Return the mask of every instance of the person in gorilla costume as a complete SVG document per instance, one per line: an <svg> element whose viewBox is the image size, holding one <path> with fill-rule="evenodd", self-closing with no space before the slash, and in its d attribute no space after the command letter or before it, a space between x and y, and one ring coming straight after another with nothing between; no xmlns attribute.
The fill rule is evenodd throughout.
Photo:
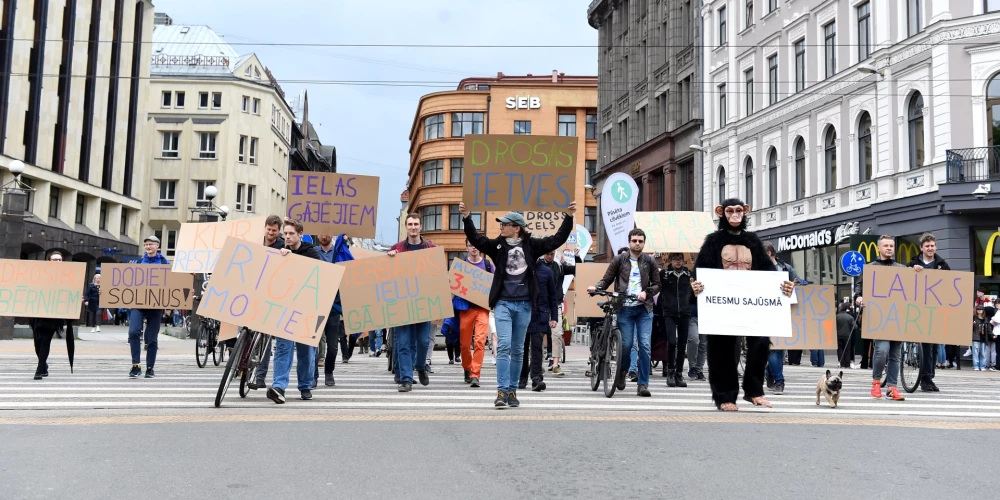
<svg viewBox="0 0 1000 500"><path fill-rule="evenodd" d="M765 250L762 242L755 233L746 230L750 207L741 200L731 197L715 208L715 212L719 219L719 229L707 236L698 254L695 266L695 277L699 268L738 270L773 271L774 265ZM739 394L739 381L738 366L740 354L740 336L708 335L707 358L712 397L718 409L725 411L737 411L736 399ZM764 397L763 383L765 369L769 354L770 342L769 337L747 337L747 356L743 379L744 400L758 406L771 407L771 403ZM781 284L782 293L790 297L793 292L794 283L786 281ZM695 280L691 284L695 297L704 291L704 283Z"/></svg>

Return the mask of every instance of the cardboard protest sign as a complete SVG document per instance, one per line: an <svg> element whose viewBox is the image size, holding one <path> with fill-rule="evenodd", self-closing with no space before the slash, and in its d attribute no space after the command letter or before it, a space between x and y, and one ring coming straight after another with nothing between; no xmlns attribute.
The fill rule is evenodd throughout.
<svg viewBox="0 0 1000 500"><path fill-rule="evenodd" d="M773 350L791 349L796 350L837 349L836 313L837 305L834 285L795 286L795 293L798 303L791 306L792 326L793 336L785 338L772 337Z"/></svg>
<svg viewBox="0 0 1000 500"><path fill-rule="evenodd" d="M293 171L289 173L287 199L287 217L302 221L306 234L346 235L351 237L374 238L376 233L377 207L379 183L379 177L350 174Z"/></svg>
<svg viewBox="0 0 1000 500"><path fill-rule="evenodd" d="M220 322L220 326L217 339L219 342L231 339L237 337L239 333L239 327L230 323Z"/></svg>
<svg viewBox="0 0 1000 500"><path fill-rule="evenodd" d="M102 267L102 281L100 289L100 308L155 309L167 310L178 309L189 310L193 308L194 289L194 278L192 274L172 272L169 264L156 265L129 263L104 263Z"/></svg>
<svg viewBox="0 0 1000 500"><path fill-rule="evenodd" d="M603 263L582 263L576 265L576 286L575 288L578 293L575 306L577 318L586 318L591 317L604 318L604 312L597 306L597 302L607 300L607 298L598 296L591 296L585 291L588 287L596 285L603 277L609 264ZM614 291L615 285L612 283L607 290Z"/></svg>
<svg viewBox="0 0 1000 500"><path fill-rule="evenodd" d="M78 319L82 309L84 285L87 267L86 263L0 259L0 316L41 318Z"/></svg>
<svg viewBox="0 0 1000 500"><path fill-rule="evenodd" d="M354 258L355 260L386 256L386 252L380 252L359 247L350 247L349 250Z"/></svg>
<svg viewBox="0 0 1000 500"><path fill-rule="evenodd" d="M501 135L465 135L463 201L471 212L544 211L565 211L575 198L578 146L578 138L557 136Z"/></svg>
<svg viewBox="0 0 1000 500"><path fill-rule="evenodd" d="M700 334L775 337L793 337L791 317L791 299L780 292L781 283L787 279L787 273L783 271L752 271L699 268L697 272L698 280L704 284L704 290L697 298Z"/></svg>
<svg viewBox="0 0 1000 500"><path fill-rule="evenodd" d="M863 291L862 338L953 345L970 345L972 338L972 319L974 311L974 274L970 272L933 270L927 269L917 272L911 268L868 265L863 269Z"/></svg>
<svg viewBox="0 0 1000 500"><path fill-rule="evenodd" d="M263 243L266 217L257 217L217 222L193 223L183 223L179 232L172 267L173 272L192 273L212 273L221 251L228 237L257 244Z"/></svg>
<svg viewBox="0 0 1000 500"><path fill-rule="evenodd" d="M717 229L709 212L637 212L635 216L637 228L643 229L647 236L644 251L648 253L658 252L663 253L671 252L692 253L697 253L700 249L705 237Z"/></svg>
<svg viewBox="0 0 1000 500"><path fill-rule="evenodd" d="M522 213L526 223L526 230L531 233L533 237L544 237L556 234L564 218L569 215L565 212L549 212L529 211ZM494 237L500 233L500 226L496 219L505 215L507 212L487 212L487 218L485 226L486 230L485 234L489 237Z"/></svg>
<svg viewBox="0 0 1000 500"><path fill-rule="evenodd" d="M449 280L451 293L485 309L490 309L489 300L489 295L494 275L462 259L457 258L453 261L449 276Z"/></svg>
<svg viewBox="0 0 1000 500"><path fill-rule="evenodd" d="M292 254L282 257L279 250L228 237L219 256L217 268L199 305L198 314L225 323L242 326L278 337L313 346L318 345L344 274L343 266Z"/></svg>
<svg viewBox="0 0 1000 500"><path fill-rule="evenodd" d="M346 331L350 334L443 319L454 316L446 257L442 246L423 250L399 253L392 257L386 256L358 260L342 263L346 269L343 284L345 291L341 296Z"/></svg>

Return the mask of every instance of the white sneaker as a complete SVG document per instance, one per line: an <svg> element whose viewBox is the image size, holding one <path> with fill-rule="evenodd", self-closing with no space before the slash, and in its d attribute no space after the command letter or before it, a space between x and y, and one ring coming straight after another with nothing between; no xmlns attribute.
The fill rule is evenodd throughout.
<svg viewBox="0 0 1000 500"><path fill-rule="evenodd" d="M90 332L91 333L95 333L95 329L93 327Z"/></svg>
<svg viewBox="0 0 1000 500"><path fill-rule="evenodd" d="M101 332L101 330L99 326L95 328L97 329L96 330L97 332Z"/></svg>
<svg viewBox="0 0 1000 500"><path fill-rule="evenodd" d="M492 362L495 366L496 362L496 357L492 357Z"/></svg>
<svg viewBox="0 0 1000 500"><path fill-rule="evenodd" d="M962 357L970 357L971 355L971 349L965 352Z"/></svg>

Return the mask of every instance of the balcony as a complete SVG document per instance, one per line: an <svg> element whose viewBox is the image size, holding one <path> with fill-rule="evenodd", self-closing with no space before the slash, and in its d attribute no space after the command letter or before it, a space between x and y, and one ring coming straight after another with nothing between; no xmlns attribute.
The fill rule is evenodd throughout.
<svg viewBox="0 0 1000 500"><path fill-rule="evenodd" d="M960 149L946 151L947 183L956 183L1000 180L1000 146Z"/></svg>

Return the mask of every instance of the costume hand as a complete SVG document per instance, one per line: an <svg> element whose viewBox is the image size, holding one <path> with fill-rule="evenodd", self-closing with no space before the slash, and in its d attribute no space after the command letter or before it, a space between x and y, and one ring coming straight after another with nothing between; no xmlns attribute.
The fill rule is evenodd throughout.
<svg viewBox="0 0 1000 500"><path fill-rule="evenodd" d="M697 296L704 290L704 286L702 282L698 281L693 281L692 283L691 281L692 290L695 296Z"/></svg>
<svg viewBox="0 0 1000 500"><path fill-rule="evenodd" d="M291 250L287 248L282 248L280 251L280 255L284 257L285 256L289 255L291 252Z"/></svg>
<svg viewBox="0 0 1000 500"><path fill-rule="evenodd" d="M795 283L790 281L786 281L781 284L782 291L787 297L791 297L794 290Z"/></svg>

